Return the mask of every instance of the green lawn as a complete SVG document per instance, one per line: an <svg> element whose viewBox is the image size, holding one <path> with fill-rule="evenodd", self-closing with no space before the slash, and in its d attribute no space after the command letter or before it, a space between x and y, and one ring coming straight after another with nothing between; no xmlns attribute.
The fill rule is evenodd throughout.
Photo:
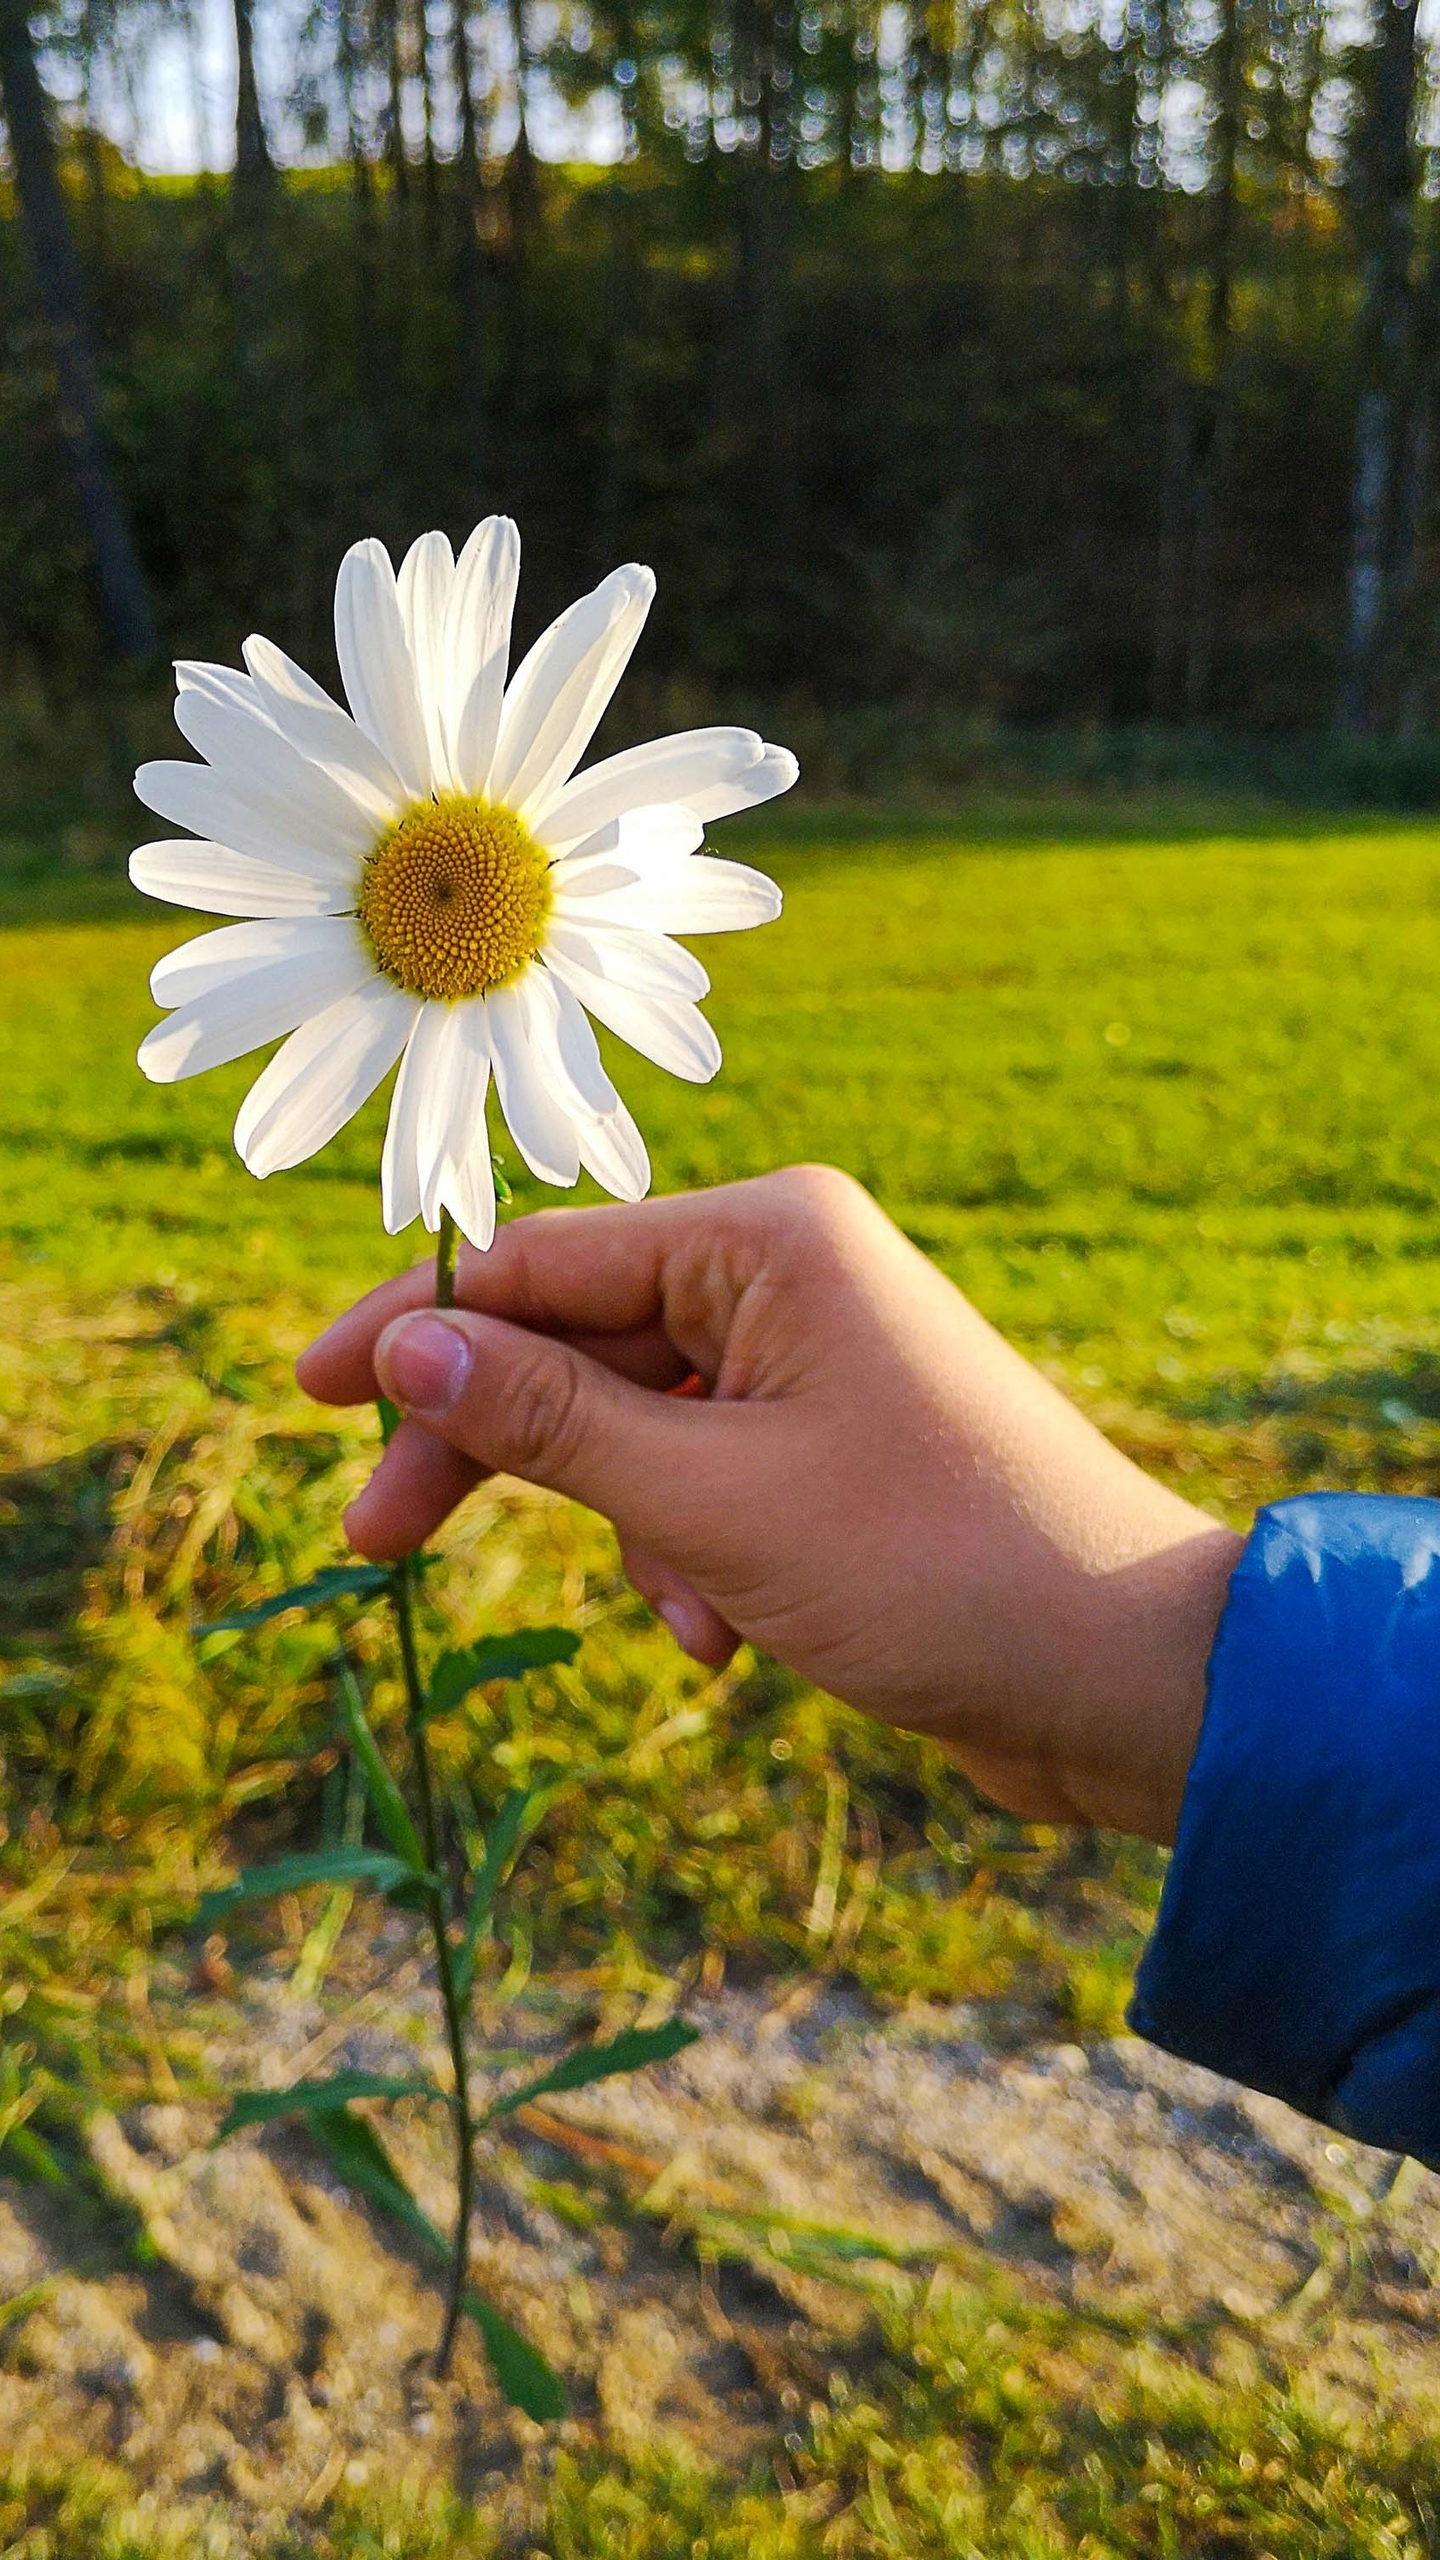
<svg viewBox="0 0 1440 2560"><path fill-rule="evenodd" d="M1423 827L1210 827L999 812L950 829L797 818L726 839L778 871L788 902L778 927L707 946L726 1070L702 1093L616 1055L664 1188L713 1183L807 1156L848 1166L958 1282L1126 1446L1233 1520L1275 1494L1322 1482L1428 1489L1440 1447L1440 839ZM373 1426L315 1416L288 1386L288 1359L317 1317L421 1247L380 1233L378 1103L313 1167L257 1187L230 1153L229 1128L251 1067L156 1091L134 1070L150 965L186 925L106 887L27 881L0 908L0 1806L11 1827L0 1880L29 1884L58 1849L75 1853L63 1887L0 1951L29 1993L5 2020L0 2070L44 2068L55 2135L99 2048L120 2089L145 2085L122 2025L96 2048L111 1975L171 1919L233 1817L306 1833L328 1716L324 1630L285 1625L256 1643L191 1645L193 1618L326 1559ZM506 1500L460 1520L436 1598L452 1623L582 1610L584 1682L548 1675L439 1737L486 1803L536 1764L607 1760L578 1813L559 1808L510 1899L510 1963L605 1969L617 1996L701 1959L751 1972L843 1957L877 1998L1003 1999L1007 2016L1071 2034L1112 2028L1157 1870L1143 1853L1029 1833L988 1816L930 1753L864 1729L762 1664L718 1692L685 1668L622 1590L597 1525ZM1000 2539L999 2506L935 2526L946 2423L922 2377L959 2347L900 2346L867 2442L902 2445L914 2494L883 2456L894 2514L834 2548L891 2552L1259 2549L1245 2527L1224 2543L1140 2486L1152 2436L1171 2443L1163 2397L1137 2417L1108 2508L1098 2487L1061 2538ZM1377 2454L1375 2479L1344 2473L1321 2546L1309 2507L1255 2524L1273 2552L1419 2552L1389 2493L1410 2458ZM1046 2432L1044 2345L1005 2314L1035 2443L995 2402L1008 2461L1064 2505L1065 2439ZM1269 2404L1176 2421L1178 2452L1225 2507L1230 2457L1283 2422ZM557 2552L677 2555L700 2545L627 2520L618 2484L612 2521L556 2522ZM818 2554L768 2489L710 2547ZM841 1807L843 1951L813 1928L817 1865ZM816 2437L837 2481L869 2457L848 2418ZM357 1628L382 1719L393 1701L382 1623ZM385 2548L450 2548L435 2520ZM647 1743L685 1705L696 1711L662 1748Z"/></svg>
<svg viewBox="0 0 1440 2560"><path fill-rule="evenodd" d="M1426 828L1111 843L862 831L754 836L789 893L779 925L707 946L727 1065L708 1091L678 1085L624 1052L617 1069L650 1139L660 1187L708 1184L808 1155L847 1165L984 1308L1100 1412L1188 1460L1233 1445L1236 1502L1305 1472L1305 1432L1264 1433L1276 1414L1334 1447L1334 1465L1408 1467L1421 1446L1397 1408L1429 1412L1440 1138L1440 845ZM0 931L0 1051L5 1081L0 1268L23 1302L96 1301L142 1287L212 1311L288 1297L321 1307L418 1249L380 1234L374 1180L383 1115L379 1102L314 1166L257 1187L233 1159L227 1135L249 1064L176 1089L147 1088L130 1061L149 1021L146 969L185 923L136 901L134 921Z"/></svg>

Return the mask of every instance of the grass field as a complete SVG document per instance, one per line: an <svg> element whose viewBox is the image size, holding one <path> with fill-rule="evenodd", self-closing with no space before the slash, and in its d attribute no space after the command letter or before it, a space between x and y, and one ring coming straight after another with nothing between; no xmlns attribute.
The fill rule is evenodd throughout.
<svg viewBox="0 0 1440 2560"><path fill-rule="evenodd" d="M1428 1490L1440 1452L1440 839L1423 827L1257 824L1194 810L1105 822L998 808L951 827L797 818L748 838L788 891L780 926L706 947L726 1070L700 1094L623 1055L617 1066L666 1188L721 1181L804 1156L846 1165L961 1286L1131 1452L1237 1523L1261 1500L1319 1482ZM185 924L84 877L16 879L0 909L0 1808L9 1825L0 1896L0 2140L8 2088L42 2092L28 2129L62 2160L66 2116L102 2069L121 2092L146 2086L143 1979L154 1934L177 1921L226 1824L304 1831L315 1820L328 1722L324 1631L286 1626L257 1643L191 1645L190 1621L326 1559L373 1430L301 1407L286 1364L315 1321L421 1245L379 1231L377 1104L313 1167L256 1186L229 1152L229 1124L252 1067L157 1091L133 1070L151 964ZM618 2011L668 1976L842 1963L879 1999L987 1999L995 2030L1111 2031L1157 1875L1146 1854L1023 1831L978 1809L931 1753L874 1735L763 1664L707 1686L623 1594L598 1527L505 1496L457 1525L438 1602L463 1631L544 1605L582 1614L584 1683L549 1675L441 1736L451 1764L486 1802L537 1762L605 1763L578 1811L560 1809L510 1899L509 1965L583 1968ZM854 2490L850 2538L807 2525L764 2483L733 2513L671 2483L663 2533L644 2487L556 2488L556 2555L855 2551L1421 2553L1433 2447L1316 2443L1294 2467L1332 2466L1323 2509L1276 2489L1260 2515L1250 2481L1313 2421L1273 2396L1187 2402L1183 2374L1137 2398L1082 2494L1046 2408L1065 2399L1045 2337L991 2305L982 2336L906 2332L866 2422L832 2413L805 2454ZM7 2509L0 2451L0 2545L42 2553L120 2548L83 2483ZM972 2423L985 2439L982 2483L945 2522L944 2445ZM385 2527L396 2553L453 2547L457 2521ZM389 1701L381 1622L362 1619L356 1639Z"/></svg>

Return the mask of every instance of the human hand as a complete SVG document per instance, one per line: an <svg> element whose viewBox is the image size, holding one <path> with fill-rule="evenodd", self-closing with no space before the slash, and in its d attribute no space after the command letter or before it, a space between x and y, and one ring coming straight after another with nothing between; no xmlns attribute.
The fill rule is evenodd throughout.
<svg viewBox="0 0 1440 2560"><path fill-rule="evenodd" d="M455 1311L433 1310L431 1262L370 1293L303 1354L297 1373L307 1393L336 1404L389 1395L406 1416L345 1523L361 1553L391 1559L416 1548L483 1474L504 1469L609 1515L630 1578L696 1658L717 1665L746 1637L856 1708L939 1739L988 1795L1030 1818L1097 1822L1169 1839L1200 1720L1208 1653L1241 1540L1134 1467L993 1329L843 1174L804 1167L733 1186L626 1207L547 1211L512 1221L485 1254L462 1248ZM698 1374L705 1396L666 1393Z"/></svg>

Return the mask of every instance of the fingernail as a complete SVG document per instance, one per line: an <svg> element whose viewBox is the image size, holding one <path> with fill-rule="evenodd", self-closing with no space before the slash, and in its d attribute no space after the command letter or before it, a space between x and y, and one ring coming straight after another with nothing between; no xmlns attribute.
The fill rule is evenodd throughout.
<svg viewBox="0 0 1440 2560"><path fill-rule="evenodd" d="M376 1350L376 1368L382 1385L395 1402L416 1415L438 1419L448 1414L465 1390L472 1364L472 1345L464 1332L439 1313L423 1313L396 1321L381 1338Z"/></svg>
<svg viewBox="0 0 1440 2560"><path fill-rule="evenodd" d="M663 1621L682 1650L693 1654L700 1637L696 1611L691 1603L679 1598L662 1598L656 1604L656 1613Z"/></svg>

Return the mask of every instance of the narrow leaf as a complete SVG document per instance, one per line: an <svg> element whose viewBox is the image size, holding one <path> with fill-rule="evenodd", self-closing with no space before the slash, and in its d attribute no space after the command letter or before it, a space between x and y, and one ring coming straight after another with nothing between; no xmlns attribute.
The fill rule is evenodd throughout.
<svg viewBox="0 0 1440 2560"><path fill-rule="evenodd" d="M611 2041L575 2049L547 2072L495 2101L481 2120L486 2124L541 2097L576 2089L607 2076L625 2073L668 2059L698 2039L698 2030L674 2019L658 2028L628 2030Z"/></svg>
<svg viewBox="0 0 1440 2560"><path fill-rule="evenodd" d="M381 1396L376 1399L376 1403L382 1438L382 1445L388 1446L402 1418L399 1408L386 1397Z"/></svg>
<svg viewBox="0 0 1440 2560"><path fill-rule="evenodd" d="M235 2097L215 2138L217 2142L250 2125L271 2121L289 2114L333 2113L355 2099L423 2095L442 2102L446 2095L433 2081L423 2077L397 2077L349 2069L324 2080L300 2081L283 2090L245 2092Z"/></svg>
<svg viewBox="0 0 1440 2560"><path fill-rule="evenodd" d="M467 1910L463 1942L455 1957L455 1978L460 1999L468 1997L480 1946L499 1886L522 1837L528 1815L543 1796L540 1788L512 1790L504 1799L486 1833L481 1861L476 1871Z"/></svg>
<svg viewBox="0 0 1440 2560"><path fill-rule="evenodd" d="M480 2331L497 2381L508 2403L538 2423L564 2418L568 2405L563 2385L547 2360L519 2331L479 2295L469 2290L463 2297L465 2309Z"/></svg>
<svg viewBox="0 0 1440 2560"><path fill-rule="evenodd" d="M341 2107L311 2115L310 2126L347 2184L405 2226L441 2259L449 2258L448 2244L411 2194L370 2124Z"/></svg>
<svg viewBox="0 0 1440 2560"><path fill-rule="evenodd" d="M48 2277L0 2302L0 2331L23 2321L50 2300L56 2289L58 2278Z"/></svg>
<svg viewBox="0 0 1440 2560"><path fill-rule="evenodd" d="M348 1661L342 1656L339 1665L341 1696L352 1745L364 1775L376 1818L395 1852L414 1870L423 1870L428 1866L421 1840L398 1788L388 1769L367 1720L359 1688Z"/></svg>
<svg viewBox="0 0 1440 2560"><path fill-rule="evenodd" d="M326 1567L310 1580L213 1621L197 1625L192 1631L196 1639L226 1631L252 1629L291 1609L316 1609L345 1598L373 1597L389 1587L389 1568L371 1565Z"/></svg>
<svg viewBox="0 0 1440 2560"><path fill-rule="evenodd" d="M471 1690L487 1682L518 1679L531 1670L574 1659L581 1640L576 1632L558 1627L539 1627L484 1638L471 1647L445 1653L437 1662L430 1678L427 1717L451 1712Z"/></svg>
<svg viewBox="0 0 1440 2560"><path fill-rule="evenodd" d="M261 1867L244 1870L232 1885L205 1895L197 1907L196 1924L212 1929L234 1909L246 1903L297 1891L318 1883L369 1882L382 1891L415 1873L411 1861L384 1851L353 1847L339 1843L320 1851L298 1855Z"/></svg>

